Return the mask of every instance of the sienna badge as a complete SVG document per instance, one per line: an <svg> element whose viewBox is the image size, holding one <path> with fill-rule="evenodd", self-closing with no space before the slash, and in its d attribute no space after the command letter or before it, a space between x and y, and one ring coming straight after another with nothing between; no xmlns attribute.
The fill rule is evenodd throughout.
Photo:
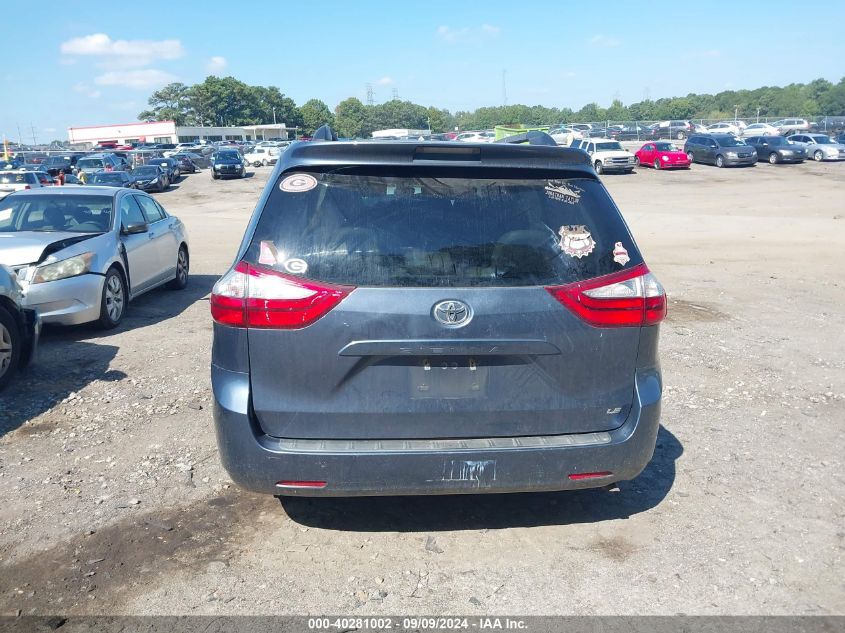
<svg viewBox="0 0 845 633"><path fill-rule="evenodd" d="M559 244L564 253L579 259L589 254L594 250L595 242L586 226L582 225L571 225L567 226L562 226L558 232L561 238Z"/></svg>
<svg viewBox="0 0 845 633"><path fill-rule="evenodd" d="M621 242L616 242L614 246L613 253L613 260L622 266L625 266L630 260L630 258L627 251L624 247Z"/></svg>

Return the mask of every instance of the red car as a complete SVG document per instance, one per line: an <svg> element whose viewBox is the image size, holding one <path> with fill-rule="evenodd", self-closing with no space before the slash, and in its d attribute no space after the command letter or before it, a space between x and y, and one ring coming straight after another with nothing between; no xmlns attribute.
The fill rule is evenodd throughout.
<svg viewBox="0 0 845 633"><path fill-rule="evenodd" d="M679 168L690 168L691 162L686 153L670 142L659 141L644 144L635 154L637 166L646 165L654 167L656 169Z"/></svg>

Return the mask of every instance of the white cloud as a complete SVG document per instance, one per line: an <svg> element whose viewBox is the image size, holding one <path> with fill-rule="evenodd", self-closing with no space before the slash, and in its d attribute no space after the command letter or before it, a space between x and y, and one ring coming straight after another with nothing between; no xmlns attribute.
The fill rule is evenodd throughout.
<svg viewBox="0 0 845 633"><path fill-rule="evenodd" d="M385 86L390 85L394 83L394 81L391 77L387 76L381 78L375 83L380 86Z"/></svg>
<svg viewBox="0 0 845 633"><path fill-rule="evenodd" d="M60 44L60 50L63 55L67 56L62 63L71 63L75 57L86 56L100 58L102 66L107 67L120 68L145 66L158 59L176 59L184 56L184 50L180 41L176 39L164 40L113 40L107 35L103 33L98 33L81 37L73 38Z"/></svg>
<svg viewBox="0 0 845 633"><path fill-rule="evenodd" d="M94 89L84 82L80 82L75 84L72 88L75 92L82 94L90 98L95 99L101 97L101 91Z"/></svg>
<svg viewBox="0 0 845 633"><path fill-rule="evenodd" d="M225 57L221 56L213 56L207 61L205 68L208 73L213 74L221 73L227 67L228 63Z"/></svg>
<svg viewBox="0 0 845 633"><path fill-rule="evenodd" d="M501 32L501 27L496 26L484 23L479 27L466 27L454 28L447 25L440 25L436 31L437 36L444 41L454 43L458 42L463 43L476 43L483 40L497 37Z"/></svg>
<svg viewBox="0 0 845 633"><path fill-rule="evenodd" d="M602 34L595 34L589 41L590 45L606 48L612 48L619 47L622 43L619 39Z"/></svg>
<svg viewBox="0 0 845 633"><path fill-rule="evenodd" d="M160 86L177 80L177 77L164 71L156 69L142 69L144 70L121 71L114 71L105 73L96 77L94 81L97 85L106 86L120 86L137 89L147 89Z"/></svg>

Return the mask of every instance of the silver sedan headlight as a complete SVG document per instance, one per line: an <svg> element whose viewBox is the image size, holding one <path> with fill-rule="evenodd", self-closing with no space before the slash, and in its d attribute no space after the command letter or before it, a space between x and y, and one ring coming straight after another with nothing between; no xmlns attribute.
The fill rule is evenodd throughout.
<svg viewBox="0 0 845 633"><path fill-rule="evenodd" d="M75 256L50 264L40 266L36 269L32 284L41 283L63 279L81 275L90 272L91 264L94 257L94 253L89 252Z"/></svg>

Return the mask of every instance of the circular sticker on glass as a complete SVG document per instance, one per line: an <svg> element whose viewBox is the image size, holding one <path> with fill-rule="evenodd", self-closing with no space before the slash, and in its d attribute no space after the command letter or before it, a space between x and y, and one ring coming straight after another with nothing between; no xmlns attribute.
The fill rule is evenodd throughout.
<svg viewBox="0 0 845 633"><path fill-rule="evenodd" d="M308 191L317 186L317 180L311 174L292 174L283 179L280 184L280 188L282 191L295 193Z"/></svg>

